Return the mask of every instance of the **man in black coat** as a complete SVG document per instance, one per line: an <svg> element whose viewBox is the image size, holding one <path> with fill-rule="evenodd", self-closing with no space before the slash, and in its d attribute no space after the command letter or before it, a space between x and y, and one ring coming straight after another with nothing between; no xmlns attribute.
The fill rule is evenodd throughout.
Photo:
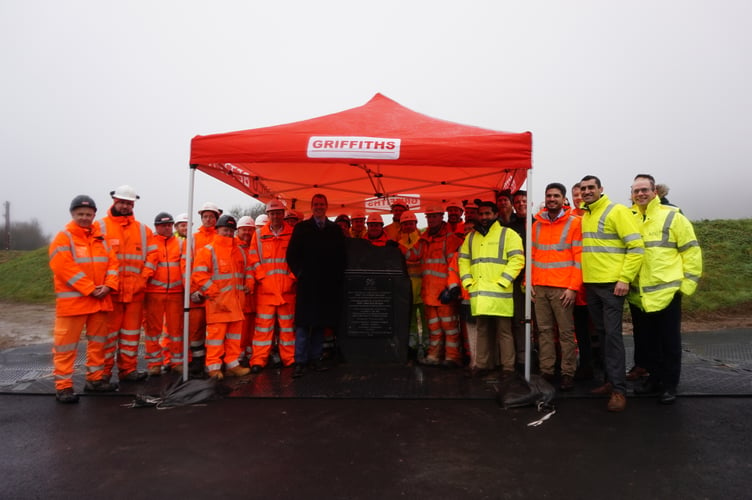
<svg viewBox="0 0 752 500"><path fill-rule="evenodd" d="M294 378L303 375L306 364L310 363L314 370L323 370L321 359L325 327L333 328L337 326L340 319L345 263L345 239L339 226L326 218L328 203L326 196L322 194L315 194L311 200L312 217L297 224L293 231L286 255L288 265L298 281L295 317L296 329Z"/></svg>

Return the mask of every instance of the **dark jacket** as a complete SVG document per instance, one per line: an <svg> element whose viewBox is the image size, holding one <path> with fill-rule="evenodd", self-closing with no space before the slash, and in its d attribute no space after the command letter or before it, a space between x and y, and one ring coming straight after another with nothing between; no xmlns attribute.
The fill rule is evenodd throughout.
<svg viewBox="0 0 752 500"><path fill-rule="evenodd" d="M336 327L340 319L342 299L342 290L346 260L344 235L338 225L328 220L323 229L318 229L315 219L311 218L296 224L286 254L288 265L298 281L295 318L296 326Z"/></svg>

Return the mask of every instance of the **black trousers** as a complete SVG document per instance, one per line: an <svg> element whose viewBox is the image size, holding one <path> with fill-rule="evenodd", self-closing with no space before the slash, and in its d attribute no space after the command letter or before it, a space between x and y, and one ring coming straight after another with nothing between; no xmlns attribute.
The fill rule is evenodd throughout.
<svg viewBox="0 0 752 500"><path fill-rule="evenodd" d="M636 308L632 315L637 314L637 319L634 324L635 331L639 328L644 349L643 351L644 357L651 381L663 384L664 388L668 390L676 390L680 379L682 350L681 345L681 294L677 292L668 306L660 311L647 313Z"/></svg>

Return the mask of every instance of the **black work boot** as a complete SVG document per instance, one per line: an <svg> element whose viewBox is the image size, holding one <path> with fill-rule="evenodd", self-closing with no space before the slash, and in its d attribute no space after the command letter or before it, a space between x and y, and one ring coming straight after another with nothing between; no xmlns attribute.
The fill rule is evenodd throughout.
<svg viewBox="0 0 752 500"><path fill-rule="evenodd" d="M79 395L75 394L72 388L66 388L61 390L56 391L56 399L58 403L65 404L73 404L78 403L79 399Z"/></svg>

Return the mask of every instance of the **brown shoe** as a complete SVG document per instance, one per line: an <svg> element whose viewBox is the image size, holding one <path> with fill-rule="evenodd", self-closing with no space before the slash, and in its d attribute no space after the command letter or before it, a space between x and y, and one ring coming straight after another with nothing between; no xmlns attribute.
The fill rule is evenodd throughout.
<svg viewBox="0 0 752 500"><path fill-rule="evenodd" d="M221 380L225 377L224 376L221 370L211 370L208 372L208 376L217 380Z"/></svg>
<svg viewBox="0 0 752 500"><path fill-rule="evenodd" d="M574 378L570 375L563 375L559 386L560 390L565 392L570 391L574 388Z"/></svg>
<svg viewBox="0 0 752 500"><path fill-rule="evenodd" d="M154 367L150 367L147 371L149 376L160 376L162 373L162 367L160 366L152 366Z"/></svg>
<svg viewBox="0 0 752 500"><path fill-rule="evenodd" d="M606 383L590 391L590 394L597 395L607 395L612 393L613 386L610 382L606 382Z"/></svg>
<svg viewBox="0 0 752 500"><path fill-rule="evenodd" d="M230 368L225 371L227 376L241 377L246 375L251 372L251 368L244 367L237 365L236 367Z"/></svg>
<svg viewBox="0 0 752 500"><path fill-rule="evenodd" d="M613 412L619 412L623 411L626 407L626 396L622 393L614 391L611 394L607 407L608 411Z"/></svg>
<svg viewBox="0 0 752 500"><path fill-rule="evenodd" d="M645 368L635 365L627 372L626 376L626 380L631 381L635 381L648 376L649 372Z"/></svg>

